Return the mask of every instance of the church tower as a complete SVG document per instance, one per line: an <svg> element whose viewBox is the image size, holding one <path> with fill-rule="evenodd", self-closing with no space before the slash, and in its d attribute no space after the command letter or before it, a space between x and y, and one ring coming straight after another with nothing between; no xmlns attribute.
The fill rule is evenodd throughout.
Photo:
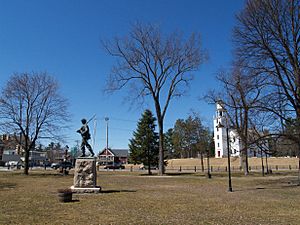
<svg viewBox="0 0 300 225"><path fill-rule="evenodd" d="M214 131L215 151L215 157L217 158L221 158L227 156L227 142L226 137L227 139L226 130L226 114L225 116L226 111L224 108L223 103L220 101L219 100L216 104L216 113L214 117L214 121L213 123L214 127Z"/></svg>

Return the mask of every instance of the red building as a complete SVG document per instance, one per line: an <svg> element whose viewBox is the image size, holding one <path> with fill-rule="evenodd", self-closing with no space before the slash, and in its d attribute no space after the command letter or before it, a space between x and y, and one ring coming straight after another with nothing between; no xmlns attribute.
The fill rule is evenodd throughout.
<svg viewBox="0 0 300 225"><path fill-rule="evenodd" d="M107 150L106 148L98 154L98 160L100 163L100 164L104 165L112 162L117 163L127 164L128 160L129 153L128 149L112 149L108 148Z"/></svg>

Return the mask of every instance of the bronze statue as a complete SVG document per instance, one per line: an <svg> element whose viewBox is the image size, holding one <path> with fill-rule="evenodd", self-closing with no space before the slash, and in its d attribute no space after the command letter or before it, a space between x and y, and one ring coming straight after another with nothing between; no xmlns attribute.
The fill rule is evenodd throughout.
<svg viewBox="0 0 300 225"><path fill-rule="evenodd" d="M82 153L81 157L85 157L85 147L87 147L91 154L91 157L95 156L94 155L94 153L88 141L91 137L89 130L88 124L86 119L82 119L81 122L82 122L82 126L77 132L81 134L82 138L81 148L82 152Z"/></svg>

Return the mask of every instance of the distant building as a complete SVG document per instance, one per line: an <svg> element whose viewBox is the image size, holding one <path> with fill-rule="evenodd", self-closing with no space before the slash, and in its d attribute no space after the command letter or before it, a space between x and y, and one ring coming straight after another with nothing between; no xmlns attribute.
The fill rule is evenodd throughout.
<svg viewBox="0 0 300 225"><path fill-rule="evenodd" d="M2 156L4 151L4 145L1 139L0 141L0 160L2 160Z"/></svg>
<svg viewBox="0 0 300 225"><path fill-rule="evenodd" d="M112 149L108 148L107 150L105 147L105 149L101 151L98 155L98 159L99 163L104 165L105 164L113 162L117 163L119 162L125 164L128 162L129 150L127 149Z"/></svg>
<svg viewBox="0 0 300 225"><path fill-rule="evenodd" d="M18 143L16 139L16 135L7 134L4 134L0 135L0 160L2 160L4 154L9 155L16 155L20 152L18 150L19 146Z"/></svg>
<svg viewBox="0 0 300 225"><path fill-rule="evenodd" d="M218 158L226 157L228 155L227 144L227 138L226 127L227 123L225 114L226 112L221 102L217 102L219 103L216 103L216 114L215 114L213 123L214 129L215 152L215 157ZM240 147L241 147L239 138L237 134L234 130L229 129L228 132L229 137L230 141L231 156L239 156L240 152ZM234 149L234 151L231 150Z"/></svg>
<svg viewBox="0 0 300 225"><path fill-rule="evenodd" d="M20 139L20 137L23 143L24 141L24 136L22 136L14 134L3 134L1 135L0 136L0 160L3 153L4 155L4 151L8 151L7 150L14 152L12 154L15 154L22 155L24 152L23 146L19 145ZM12 153L8 153L10 154Z"/></svg>
<svg viewBox="0 0 300 225"><path fill-rule="evenodd" d="M217 102L216 105L216 113L214 117L213 123L214 129L215 153L215 157L218 158L227 157L228 153L227 142L227 136L226 125L227 127L226 114L225 116L226 111L223 106L221 102ZM241 140L236 130L234 129L229 128L228 133L230 156L235 157L239 157L243 148ZM265 154L260 151L257 146L249 146L248 151L248 156L251 157L261 157L261 155L265 156ZM255 137L255 134L249 130L249 135L253 134L252 138L253 137ZM260 141L263 142L259 144L262 144L267 145L267 141Z"/></svg>
<svg viewBox="0 0 300 225"><path fill-rule="evenodd" d="M18 162L22 159L21 158L19 155L13 154L3 154L2 157L2 161L6 162L13 161Z"/></svg>
<svg viewBox="0 0 300 225"><path fill-rule="evenodd" d="M24 153L25 152L23 148L18 144L20 139L24 140L24 136L23 138L18 135L14 134L3 134L1 135L0 136L0 160L7 162L10 161L23 161L25 160ZM33 150L29 152L29 162L33 165L40 165L47 160L48 160L47 153L45 152Z"/></svg>
<svg viewBox="0 0 300 225"><path fill-rule="evenodd" d="M17 149L5 149L4 151L3 149L3 154L10 155L17 155Z"/></svg>

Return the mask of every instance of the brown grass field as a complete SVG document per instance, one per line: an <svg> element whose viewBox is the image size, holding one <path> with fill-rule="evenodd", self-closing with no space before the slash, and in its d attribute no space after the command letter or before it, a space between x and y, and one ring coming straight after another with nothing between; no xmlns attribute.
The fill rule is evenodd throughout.
<svg viewBox="0 0 300 225"><path fill-rule="evenodd" d="M274 168L276 167L274 166L284 167L284 166L288 167L289 165L293 168L294 168L299 165L298 164L299 160L298 158L281 158L271 157L267 159L268 163L268 165ZM181 166L183 167L200 166L201 162L200 163L200 159L192 158L194 159L175 159L169 160L168 165L169 168ZM227 166L227 158L211 158L210 161L210 165L214 167L219 167L217 166L223 167ZM249 167L250 166L254 168L257 167L261 168L261 158L260 158L253 157L248 159L249 163ZM231 160L231 166L234 167L238 168L240 165L240 158L236 158L232 157ZM204 165L206 166L207 164L206 157L204 160ZM264 166L266 166L265 161L263 158Z"/></svg>
<svg viewBox="0 0 300 225"><path fill-rule="evenodd" d="M180 167L183 172L190 172L195 171L195 166L197 171L201 171L201 162L199 158L192 158L190 159L174 159L168 160L166 171L169 172L178 172ZM268 167L273 170L298 170L299 163L299 159L294 157L295 158L280 158L270 157L267 159ZM228 163L227 158L210 158L210 167L216 172L221 171L225 171ZM262 166L261 158L252 157L248 159L249 161L249 165L250 169L256 171L261 170ZM240 172L240 158L231 157L231 166L232 172ZM140 165L127 164L126 167L128 169L132 168L134 170L138 170ZM203 161L204 165L204 169L207 170L207 160L205 157ZM266 170L266 160L263 158L264 167Z"/></svg>
<svg viewBox="0 0 300 225"><path fill-rule="evenodd" d="M228 181L226 173L213 173L212 179L208 179L201 173L197 173L160 176L147 176L144 172L106 171L98 172L98 185L102 186L102 194L73 194L73 202L67 203L58 202L57 189L70 187L73 183L73 175L62 176L56 171L31 170L29 176L22 175L22 171L0 172L0 224L89 224L216 224L242 225L275 224L300 224L300 211L299 207L300 201L300 187L296 185L297 173L289 171L276 172L263 178L259 173L252 173L247 177L235 172L232 179L233 193L228 192Z"/></svg>

